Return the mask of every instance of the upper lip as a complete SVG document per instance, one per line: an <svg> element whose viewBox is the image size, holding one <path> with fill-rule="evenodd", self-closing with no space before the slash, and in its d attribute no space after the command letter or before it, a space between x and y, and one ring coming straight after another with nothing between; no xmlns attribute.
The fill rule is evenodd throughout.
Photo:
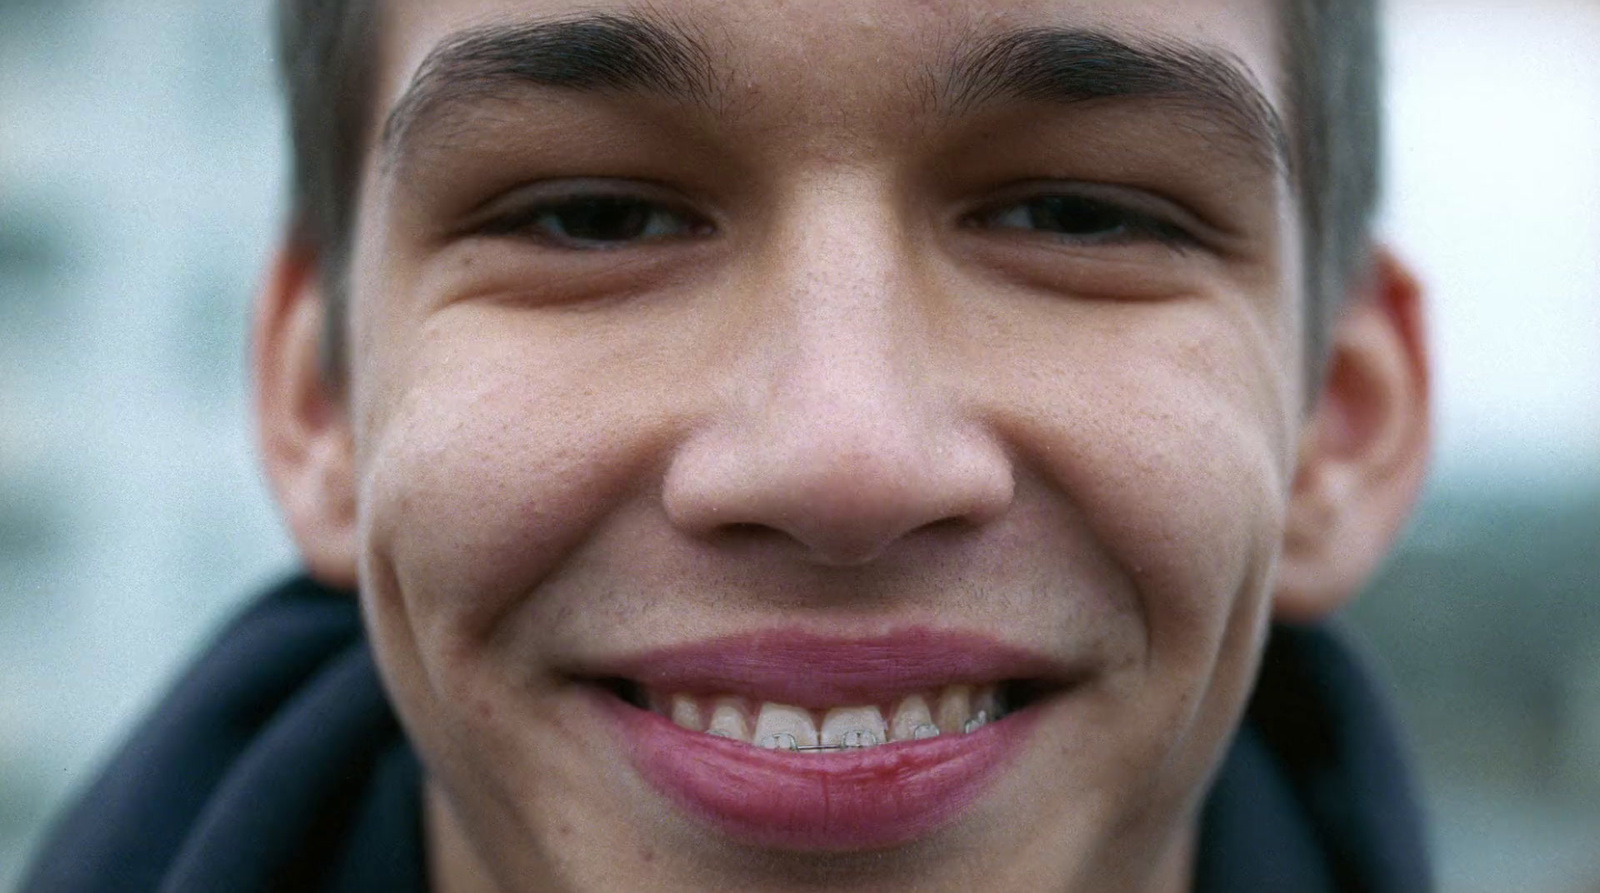
<svg viewBox="0 0 1600 893"><path fill-rule="evenodd" d="M653 650L585 666L582 677L623 680L663 693L727 694L809 708L876 703L902 695L953 685L1026 681L1052 687L1065 686L1082 677L1084 669L978 633L913 628L886 634L863 637L824 635L813 632L774 629Z"/></svg>

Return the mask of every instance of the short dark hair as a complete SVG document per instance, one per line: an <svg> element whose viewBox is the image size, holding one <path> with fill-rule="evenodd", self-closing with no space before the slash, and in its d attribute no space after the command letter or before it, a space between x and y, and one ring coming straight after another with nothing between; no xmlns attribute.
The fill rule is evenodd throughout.
<svg viewBox="0 0 1600 893"><path fill-rule="evenodd" d="M373 102L379 7L378 0L279 0L277 7L278 60L287 100L292 156L292 178L289 238L294 249L315 258L327 302L322 350L324 373L332 380L342 380L345 372L345 326L348 298L348 263L351 255L368 116Z"/></svg>
<svg viewBox="0 0 1600 893"><path fill-rule="evenodd" d="M1329 331L1351 279L1366 265L1371 223L1381 193L1381 62L1378 0L1281 0L1294 170L1304 233L1307 351L1312 372L1319 370ZM329 375L342 378L348 267L368 120L372 110L375 51L381 11L378 0L278 0L279 58L288 101L293 157L291 233L296 248L315 257L328 300L324 358Z"/></svg>
<svg viewBox="0 0 1600 893"><path fill-rule="evenodd" d="M1313 373L1321 372L1330 330L1353 278L1363 274L1370 259L1371 229L1383 189L1382 116L1383 67L1379 0L1283 0L1285 50L1296 179L1300 197L1306 267L1308 364Z"/></svg>

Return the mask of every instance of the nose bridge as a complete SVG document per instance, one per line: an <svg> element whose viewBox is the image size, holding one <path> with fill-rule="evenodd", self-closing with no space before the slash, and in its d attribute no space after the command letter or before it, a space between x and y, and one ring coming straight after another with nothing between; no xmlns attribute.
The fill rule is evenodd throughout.
<svg viewBox="0 0 1600 893"><path fill-rule="evenodd" d="M763 419L789 428L791 436L865 438L879 450L894 445L885 436L916 423L932 397L926 360L928 334L923 295L918 295L906 241L889 199L877 196L869 187L839 184L812 191L780 222L755 287L770 290L774 326L771 332Z"/></svg>
<svg viewBox="0 0 1600 893"><path fill-rule="evenodd" d="M748 377L737 390L744 397L683 446L668 473L668 512L680 526L702 535L729 528L763 528L799 542L817 562L842 566L870 561L908 533L948 520L978 521L992 516L1011 500L1012 480L1004 455L952 402L934 344L938 300L920 282L916 254L892 200L868 185L835 183L806 190L777 220L743 291L758 311L750 316L759 334L748 340L754 353L741 367Z"/></svg>

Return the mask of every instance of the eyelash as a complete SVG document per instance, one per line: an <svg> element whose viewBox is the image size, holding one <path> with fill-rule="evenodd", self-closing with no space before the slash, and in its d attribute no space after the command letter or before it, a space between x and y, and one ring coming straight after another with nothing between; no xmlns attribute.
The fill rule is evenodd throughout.
<svg viewBox="0 0 1600 893"><path fill-rule="evenodd" d="M964 225L994 229L1026 230L1057 241L1093 246L1153 242L1180 252L1200 245L1200 241L1188 230L1157 215L1136 209L1120 202L1075 193L1046 193L1008 201L971 214L963 221ZM1086 218L1100 225L1089 227L1089 232L1069 233L1066 229L1052 230L1049 223L1065 224L1060 218L1076 213L1081 223ZM1004 220L1026 214L1026 226ZM1052 214L1059 218L1055 221L1041 221L1041 217Z"/></svg>
<svg viewBox="0 0 1600 893"><path fill-rule="evenodd" d="M572 250L607 250L678 238L710 235L715 230L711 223L658 200L627 194L597 193L570 195L529 204L488 220L476 232L489 237L527 237ZM1187 229L1160 217L1111 200L1073 193L1043 193L1005 202L967 215L960 223L971 228L1024 231L1061 242L1092 246L1152 242L1180 252L1200 245L1199 240ZM622 227L616 238L597 237L593 230ZM1080 224L1078 233L1068 232L1074 223ZM588 237L573 231L591 229Z"/></svg>
<svg viewBox="0 0 1600 893"><path fill-rule="evenodd" d="M713 228L709 223L660 201L626 194L595 193L570 195L526 205L491 219L478 229L478 234L493 237L529 237L574 250L603 250L688 236L709 235ZM619 225L626 231L613 238L580 235L573 230L602 230Z"/></svg>

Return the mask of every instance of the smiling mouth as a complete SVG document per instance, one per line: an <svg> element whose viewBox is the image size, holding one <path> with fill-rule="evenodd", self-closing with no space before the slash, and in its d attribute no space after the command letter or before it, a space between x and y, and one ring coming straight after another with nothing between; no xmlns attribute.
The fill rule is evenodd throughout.
<svg viewBox="0 0 1600 893"><path fill-rule="evenodd" d="M1041 719L1071 702L1096 671L1092 654L1068 663L976 633L914 627L868 637L776 629L678 646L568 668L566 676L589 694L613 727L615 744L643 780L683 813L744 844L794 851L855 851L896 846L931 835L966 814L1004 776L1028 748Z"/></svg>
<svg viewBox="0 0 1600 893"><path fill-rule="evenodd" d="M974 733L1046 698L1056 688L1038 679L979 684L954 684L932 687L873 702L821 707L806 707L730 693L712 694L663 691L631 680L611 679L599 682L601 687L635 708L649 711L686 730L768 750L810 754L838 753Z"/></svg>
<svg viewBox="0 0 1600 893"><path fill-rule="evenodd" d="M828 754L971 735L1078 685L1083 669L974 635L913 628L874 638L839 638L789 630L775 630L643 654L578 676L633 708L654 714L680 729L772 751L808 754Z"/></svg>

